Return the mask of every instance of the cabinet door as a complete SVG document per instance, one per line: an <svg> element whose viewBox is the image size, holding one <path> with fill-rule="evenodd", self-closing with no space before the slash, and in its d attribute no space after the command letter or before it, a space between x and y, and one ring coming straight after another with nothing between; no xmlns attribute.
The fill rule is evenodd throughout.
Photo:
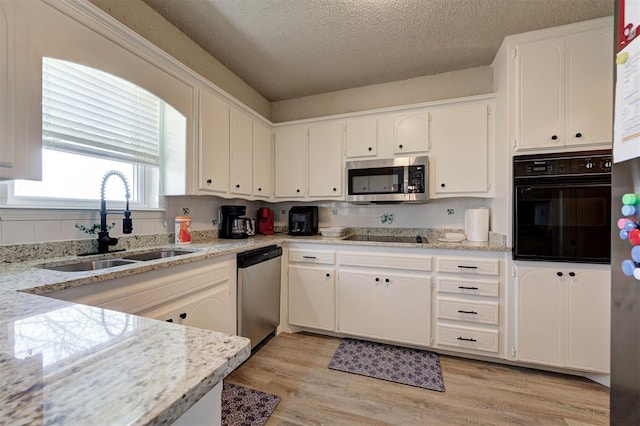
<svg viewBox="0 0 640 426"><path fill-rule="evenodd" d="M394 131L395 139L394 154L405 154L428 151L429 147L429 116L427 112L418 113L398 116L394 118Z"/></svg>
<svg viewBox="0 0 640 426"><path fill-rule="evenodd" d="M385 274L383 286L382 337L387 340L424 345L430 344L431 302L431 278L404 274Z"/></svg>
<svg viewBox="0 0 640 426"><path fill-rule="evenodd" d="M344 133L342 124L330 124L328 125L316 126L309 128L308 155L308 195L312 197L327 197L332 198L341 197L343 193L342 186L342 178L344 170L343 137Z"/></svg>
<svg viewBox="0 0 640 426"><path fill-rule="evenodd" d="M487 105L467 105L457 107L437 109L431 112L430 134L432 146L430 160L434 186L433 191L434 195L445 194L484 194L488 192L488 117L489 110Z"/></svg>
<svg viewBox="0 0 640 426"><path fill-rule="evenodd" d="M253 132L254 137L253 142L253 195L262 198L269 198L273 196L273 169L274 165L273 146L271 134L271 130L266 126L255 121L253 124L254 131Z"/></svg>
<svg viewBox="0 0 640 426"><path fill-rule="evenodd" d="M378 124L376 119L363 119L346 122L346 158L375 156L377 152L378 132Z"/></svg>
<svg viewBox="0 0 640 426"><path fill-rule="evenodd" d="M566 38L566 89L566 108L567 130L566 143L571 145L601 143L611 143L612 139L613 83L613 48L612 31L597 30L573 35Z"/></svg>
<svg viewBox="0 0 640 426"><path fill-rule="evenodd" d="M566 334L565 338L566 346L566 366L583 370L593 370L608 373L610 366L610 301L611 297L610 288L610 271L573 271L569 270L569 276L566 282ZM572 271L575 275L571 278Z"/></svg>
<svg viewBox="0 0 640 426"><path fill-rule="evenodd" d="M518 289L517 324L518 359L522 361L552 365L561 366L563 362L562 343L562 332L564 325L561 315L561 302L562 282L557 278L556 271L552 270L520 267L518 271Z"/></svg>
<svg viewBox="0 0 640 426"><path fill-rule="evenodd" d="M231 175L230 184L230 192L234 194L248 196L252 195L253 174L253 158L252 154L253 148L253 121L251 117L245 113L235 109L231 109L230 134L230 171Z"/></svg>
<svg viewBox="0 0 640 426"><path fill-rule="evenodd" d="M517 47L516 66L516 127L517 149L546 148L564 145L564 110L563 99L564 91L563 54L564 38L559 38L522 44Z"/></svg>
<svg viewBox="0 0 640 426"><path fill-rule="evenodd" d="M31 2L0 2L0 179L19 179L42 180L42 49L38 39L32 41L33 36L29 29L38 23L31 20L29 14Z"/></svg>
<svg viewBox="0 0 640 426"><path fill-rule="evenodd" d="M382 275L363 271L341 271L339 276L338 297L338 332L368 337L381 337L382 329Z"/></svg>
<svg viewBox="0 0 640 426"><path fill-rule="evenodd" d="M200 116L199 189L204 192L227 193L229 188L229 152L230 130L230 108L225 102L208 92L200 90Z"/></svg>
<svg viewBox="0 0 640 426"><path fill-rule="evenodd" d="M325 330L335 330L335 273L333 267L289 265L289 324L304 326Z"/></svg>
<svg viewBox="0 0 640 426"><path fill-rule="evenodd" d="M197 299L184 305L179 311L176 317L176 321L184 325L207 329L236 335L235 315L234 314L235 308L230 305L236 302L231 300L229 292L229 286L227 282L208 289L197 295Z"/></svg>
<svg viewBox="0 0 640 426"><path fill-rule="evenodd" d="M306 132L304 128L288 128L275 130L275 197L304 197L306 194L306 146L305 140Z"/></svg>

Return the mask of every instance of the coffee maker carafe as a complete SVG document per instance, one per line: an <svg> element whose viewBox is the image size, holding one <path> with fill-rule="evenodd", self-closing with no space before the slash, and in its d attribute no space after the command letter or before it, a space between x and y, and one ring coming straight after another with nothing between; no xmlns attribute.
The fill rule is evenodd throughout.
<svg viewBox="0 0 640 426"><path fill-rule="evenodd" d="M221 217L219 235L220 238L247 238L252 231L252 220L244 216L246 212L246 206L221 206L220 209Z"/></svg>

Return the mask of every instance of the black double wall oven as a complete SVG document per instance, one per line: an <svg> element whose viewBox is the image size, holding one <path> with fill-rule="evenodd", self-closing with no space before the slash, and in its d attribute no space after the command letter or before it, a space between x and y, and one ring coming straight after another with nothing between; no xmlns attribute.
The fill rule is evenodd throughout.
<svg viewBox="0 0 640 426"><path fill-rule="evenodd" d="M546 154L515 156L513 162L514 189L513 240L513 259L518 260L594 263L610 263L611 203L611 150L602 150L555 154Z"/></svg>

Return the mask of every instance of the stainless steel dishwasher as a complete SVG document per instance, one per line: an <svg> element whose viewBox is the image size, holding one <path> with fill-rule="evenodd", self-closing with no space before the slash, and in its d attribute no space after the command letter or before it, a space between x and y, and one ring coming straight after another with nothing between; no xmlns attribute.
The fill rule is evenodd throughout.
<svg viewBox="0 0 640 426"><path fill-rule="evenodd" d="M252 349L267 337L275 332L280 323L280 289L282 248L274 245L241 253L237 254L237 290L238 334L251 340Z"/></svg>

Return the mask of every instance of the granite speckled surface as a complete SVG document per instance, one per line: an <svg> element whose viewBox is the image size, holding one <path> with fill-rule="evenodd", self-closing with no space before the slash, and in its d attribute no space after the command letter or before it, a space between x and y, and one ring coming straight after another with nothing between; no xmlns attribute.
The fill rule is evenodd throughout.
<svg viewBox="0 0 640 426"><path fill-rule="evenodd" d="M320 237L259 236L242 240L210 240L182 246L170 245L166 236L140 239L127 244L128 252L86 257L81 259L120 257L125 255L159 248L185 249L194 252L185 256L141 262L102 270L81 272L62 272L38 268L44 264L58 264L78 261L78 242L0 247L3 256L17 249L18 256L0 263L0 376L4 378L0 394L0 424L165 424L174 421L248 357L250 352L248 339L63 301L42 296L49 292L191 262L285 242L300 242L343 245L360 245L435 249L509 251L499 237L488 243L438 243L435 238L438 234L429 230L405 230L392 232L388 229L349 229L350 234L367 232L382 235L423 235L430 239L428 244L360 242Z"/></svg>

